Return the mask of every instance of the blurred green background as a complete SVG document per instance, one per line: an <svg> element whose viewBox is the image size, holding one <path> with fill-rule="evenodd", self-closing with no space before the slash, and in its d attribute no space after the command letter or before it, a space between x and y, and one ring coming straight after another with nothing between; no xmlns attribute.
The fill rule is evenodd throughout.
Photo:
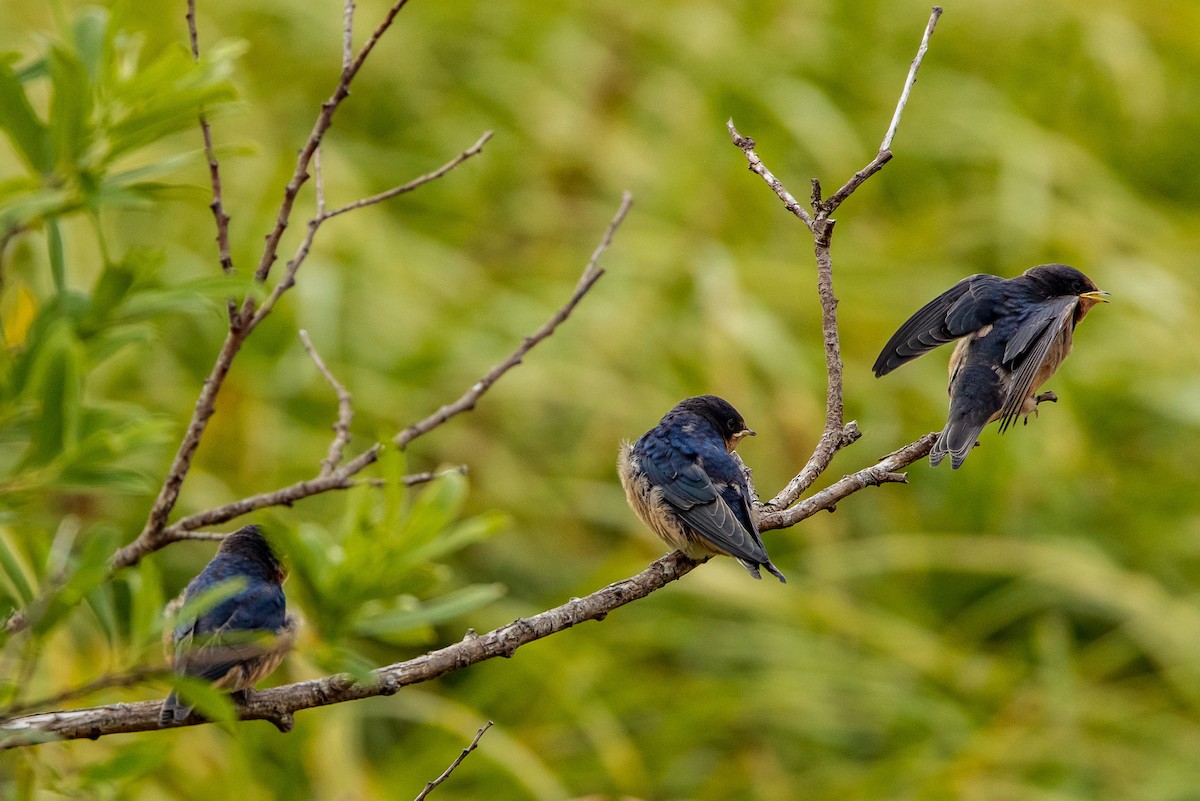
<svg viewBox="0 0 1200 801"><path fill-rule="evenodd" d="M413 798L489 718L498 724L435 799L1200 799L1200 503L1193 488L1200 433L1196 251L1200 205L1200 6L1175 1L948 2L893 146L896 158L841 208L833 249L846 373L846 408L865 436L839 455L819 487L944 424L946 351L876 381L869 368L886 337L919 305L970 272L1014 275L1041 261L1076 264L1115 297L1080 326L1073 355L1049 385L1062 399L1002 438L990 429L960 472L913 465L909 485L867 490L793 529L766 535L788 585L752 581L733 560L719 560L612 616L393 697L303 712L287 737L262 722L46 745L0 756L0 793L9 798ZM327 223L294 289L239 354L178 505L178 516L315 475L328 444L336 401L295 336L302 326L355 399L354 444L363 448L456 397L564 302L626 188L636 204L602 263L609 271L565 325L468 413L388 459L373 477L466 463L471 475L408 494L362 488L255 515L296 562L288 596L309 624L276 683L402 660L630 576L664 551L627 508L613 469L618 441L640 435L680 398L709 391L729 398L760 434L740 451L771 494L805 461L822 428L825 385L811 240L728 142L730 116L797 197L818 176L829 193L875 155L930 10L915 1L412 2L361 72L322 149L331 205L385 189L437 166L493 128L485 153L417 193ZM4 3L0 3L5 132L0 147L0 225L25 225L0 254L0 323L4 337L0 423L0 613L50 586L57 603L34 634L7 639L0 660L5 702L26 701L142 664L159 664L156 611L210 558L212 543L179 543L103 584L102 560L139 531L227 325L194 102L211 108L237 267L250 273L303 140L339 73L340 3L199 0L204 68L190 68L182 3ZM14 145L15 85L58 130L40 166ZM75 700L78 705L162 697L161 681ZM313 204L307 187L281 253L290 256ZM358 42L385 12L381 0L359 1ZM141 102L160 116L119 126ZM71 126L100 134L71 143L60 131ZM398 566L415 542L426 559Z"/></svg>

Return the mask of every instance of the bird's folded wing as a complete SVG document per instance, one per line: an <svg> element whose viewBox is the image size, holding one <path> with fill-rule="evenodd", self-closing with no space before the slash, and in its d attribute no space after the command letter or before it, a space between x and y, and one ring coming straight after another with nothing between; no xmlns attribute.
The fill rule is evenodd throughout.
<svg viewBox="0 0 1200 801"><path fill-rule="evenodd" d="M282 589L276 585L267 585L236 596L231 615L214 629L201 632L195 625L183 636L177 638L175 664L176 673L200 677L213 683L220 680L240 663L266 655L276 647L275 633L284 626L286 614Z"/></svg>
<svg viewBox="0 0 1200 801"><path fill-rule="evenodd" d="M677 453L664 465L661 460L644 460L643 467L652 483L661 489L664 500L675 508L681 519L712 544L735 557L763 563L768 560L765 551L753 532L745 527L701 465L681 453Z"/></svg>
<svg viewBox="0 0 1200 801"><path fill-rule="evenodd" d="M872 368L877 378L936 347L967 335L995 321L1002 311L1003 293L1001 289L1004 279L986 274L977 274L965 278L918 310L896 331L883 348Z"/></svg>
<svg viewBox="0 0 1200 801"><path fill-rule="evenodd" d="M1004 363L1012 365L1013 371L1001 413L1000 431L1004 431L1018 417L1025 402L1030 396L1038 373L1065 327L1070 325L1078 299L1074 296L1052 298L1042 302L1023 320L1005 348Z"/></svg>

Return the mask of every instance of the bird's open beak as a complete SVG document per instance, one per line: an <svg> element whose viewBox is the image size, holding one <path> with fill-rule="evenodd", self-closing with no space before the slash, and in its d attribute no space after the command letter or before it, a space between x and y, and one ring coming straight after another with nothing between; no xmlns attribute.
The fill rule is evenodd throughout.
<svg viewBox="0 0 1200 801"><path fill-rule="evenodd" d="M1090 292L1081 293L1079 297L1086 298L1095 302L1109 302L1110 294L1109 292L1101 290L1088 291Z"/></svg>
<svg viewBox="0 0 1200 801"><path fill-rule="evenodd" d="M738 442L742 439L747 436L756 436L756 432L748 428L746 428L734 434L732 439L734 443Z"/></svg>

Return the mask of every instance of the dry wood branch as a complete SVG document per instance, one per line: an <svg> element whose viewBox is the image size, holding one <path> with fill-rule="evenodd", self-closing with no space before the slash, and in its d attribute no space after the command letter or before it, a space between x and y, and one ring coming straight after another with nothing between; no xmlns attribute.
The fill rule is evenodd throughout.
<svg viewBox="0 0 1200 801"><path fill-rule="evenodd" d="M209 170L212 193L210 208L214 217L220 262L223 272L230 274L234 271L229 238L230 216L224 211L222 186L219 163L216 157L210 125L205 114L201 113L198 119L204 144L204 150ZM187 0L186 18L192 55L195 60L199 60L200 54L196 17L195 0ZM231 301L230 309L231 313L235 311Z"/></svg>
<svg viewBox="0 0 1200 801"><path fill-rule="evenodd" d="M505 361L495 366L456 401L442 407L426 418L405 428L392 441L403 450L412 440L436 428L458 414L471 409L496 381L508 371L522 362L525 355L540 342L552 335L557 327L566 320L577 305L604 273L598 266L599 259L611 243L613 235L624 219L632 203L632 194L625 192L620 206L583 272L573 293L566 303L541 328L525 339L519 348Z"/></svg>
<svg viewBox="0 0 1200 801"><path fill-rule="evenodd" d="M822 331L827 373L826 415L824 430L811 456L797 475L771 500L761 506L764 519L781 520L773 515L796 504L800 497L828 467L839 450L857 440L861 434L855 422L844 423L843 374L836 310L838 302L833 290L831 240L836 221L830 216L852 193L892 158L889 148L935 26L943 9L933 7L919 50L911 66L890 125L878 154L865 168L857 172L829 199L822 201L820 183L812 179L812 215L803 209L793 195L765 165L755 150L755 140L740 134L731 119L726 123L733 144L743 152L751 170L760 176L784 204L786 209L803 221L813 237L819 299L822 313ZM871 478L879 478L883 473L872 473Z"/></svg>
<svg viewBox="0 0 1200 801"><path fill-rule="evenodd" d="M512 657L518 648L589 620L602 620L615 609L642 598L687 574L701 563L676 552L659 559L634 576L531 617L522 618L480 636L470 632L462 641L407 661L376 669L373 683L361 684L345 673L249 693L245 703L236 710L242 720L268 720L282 730L290 729L296 711L366 698L394 694L405 686L420 683L495 657ZM34 745L49 739L95 739L110 734L157 730L161 701L149 701L39 714L13 719L0 726L0 749ZM207 723L194 714L180 725L189 726Z"/></svg>
<svg viewBox="0 0 1200 801"><path fill-rule="evenodd" d="M342 465L331 470L324 469L333 455L342 433L335 427L335 440L318 476L273 491L256 495L185 517L168 526L163 523L178 494L178 483L173 488L174 493L153 530L148 525L136 540L118 550L112 561L114 569L133 565L147 554L172 542L190 538L187 533L209 526L220 524L257 510L273 506L288 506L302 499L330 491L347 489L357 484L353 477L378 459L384 443L377 443L348 462L341 464L340 448L337 463ZM599 259L611 243L614 234L630 208L632 197L625 192L621 205L587 264L574 291L567 301L537 332L526 338L509 359L489 372L455 403L443 407L433 415L401 431L393 441L402 448L417 437L431 431L456 415L473 407L482 395L505 373L520 362L536 344L553 334L555 330L570 314L604 272L598 266ZM207 415L200 424L196 415L188 432L195 431L195 441L184 439L193 452L213 407L213 400L220 382L210 379L201 395ZM177 480L180 485L190 463L190 452L185 463L177 454L176 465L182 464ZM343 419L349 400L348 395L344 404L339 392L339 422ZM226 359L223 352L216 365L228 370L232 356ZM485 136L475 144L480 147L486 140ZM231 330L227 343L235 333Z"/></svg>
<svg viewBox="0 0 1200 801"><path fill-rule="evenodd" d="M350 211L377 204L411 191L444 175L466 160L480 153L485 145L494 135L493 131L489 130L484 132L476 142L453 159L441 167L404 184L374 195L342 206L320 215L323 221Z"/></svg>
<svg viewBox="0 0 1200 801"><path fill-rule="evenodd" d="M475 750L483 736L494 724L489 719L478 731L472 741L447 768L443 773L427 784L413 801L422 801L427 798L430 792L449 778L453 771L458 768L471 752Z"/></svg>
<svg viewBox="0 0 1200 801"><path fill-rule="evenodd" d="M255 274L259 282L265 282L277 257L279 243L289 223L293 206L300 190L309 177L309 165L325 134L331 126L335 112L349 94L351 83L374 47L390 27L399 11L407 4L407 0L396 0L355 58L341 70L339 80L331 96L324 102L307 140L299 151L295 169L284 191L284 195L277 213L275 224L266 236L264 250ZM353 8L349 7L343 15L352 24ZM250 305L243 305L243 316L251 313Z"/></svg>
<svg viewBox="0 0 1200 801"><path fill-rule="evenodd" d="M335 434L326 458L322 463L321 474L322 478L331 474L342 460L345 447L351 439L350 428L353 419L352 396L333 375L314 347L306 331L301 328L299 335L304 347L318 369L336 393L338 400L338 416L333 428Z"/></svg>
<svg viewBox="0 0 1200 801"><path fill-rule="evenodd" d="M161 678L171 675L171 671L164 668L140 668L126 673L106 675L82 685L36 700L12 705L0 711L0 726L5 721L34 709L56 706L68 701L78 699L108 689L134 686L156 678Z"/></svg>
<svg viewBox="0 0 1200 801"><path fill-rule="evenodd" d="M890 483L907 483L907 476L898 471L925 457L938 437L936 433L930 433L910 444L880 459L876 464L846 476L822 490L786 509L764 511L759 519L759 528L763 531L790 527L822 510L833 511L836 504L845 498L865 488Z"/></svg>

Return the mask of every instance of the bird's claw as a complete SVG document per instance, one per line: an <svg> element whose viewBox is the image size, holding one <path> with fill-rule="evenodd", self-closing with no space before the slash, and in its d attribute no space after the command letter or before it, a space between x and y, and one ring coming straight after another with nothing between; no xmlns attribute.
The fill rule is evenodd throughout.
<svg viewBox="0 0 1200 801"><path fill-rule="evenodd" d="M1058 396L1053 391L1047 391L1038 394L1034 397L1035 405L1044 402L1058 402Z"/></svg>

